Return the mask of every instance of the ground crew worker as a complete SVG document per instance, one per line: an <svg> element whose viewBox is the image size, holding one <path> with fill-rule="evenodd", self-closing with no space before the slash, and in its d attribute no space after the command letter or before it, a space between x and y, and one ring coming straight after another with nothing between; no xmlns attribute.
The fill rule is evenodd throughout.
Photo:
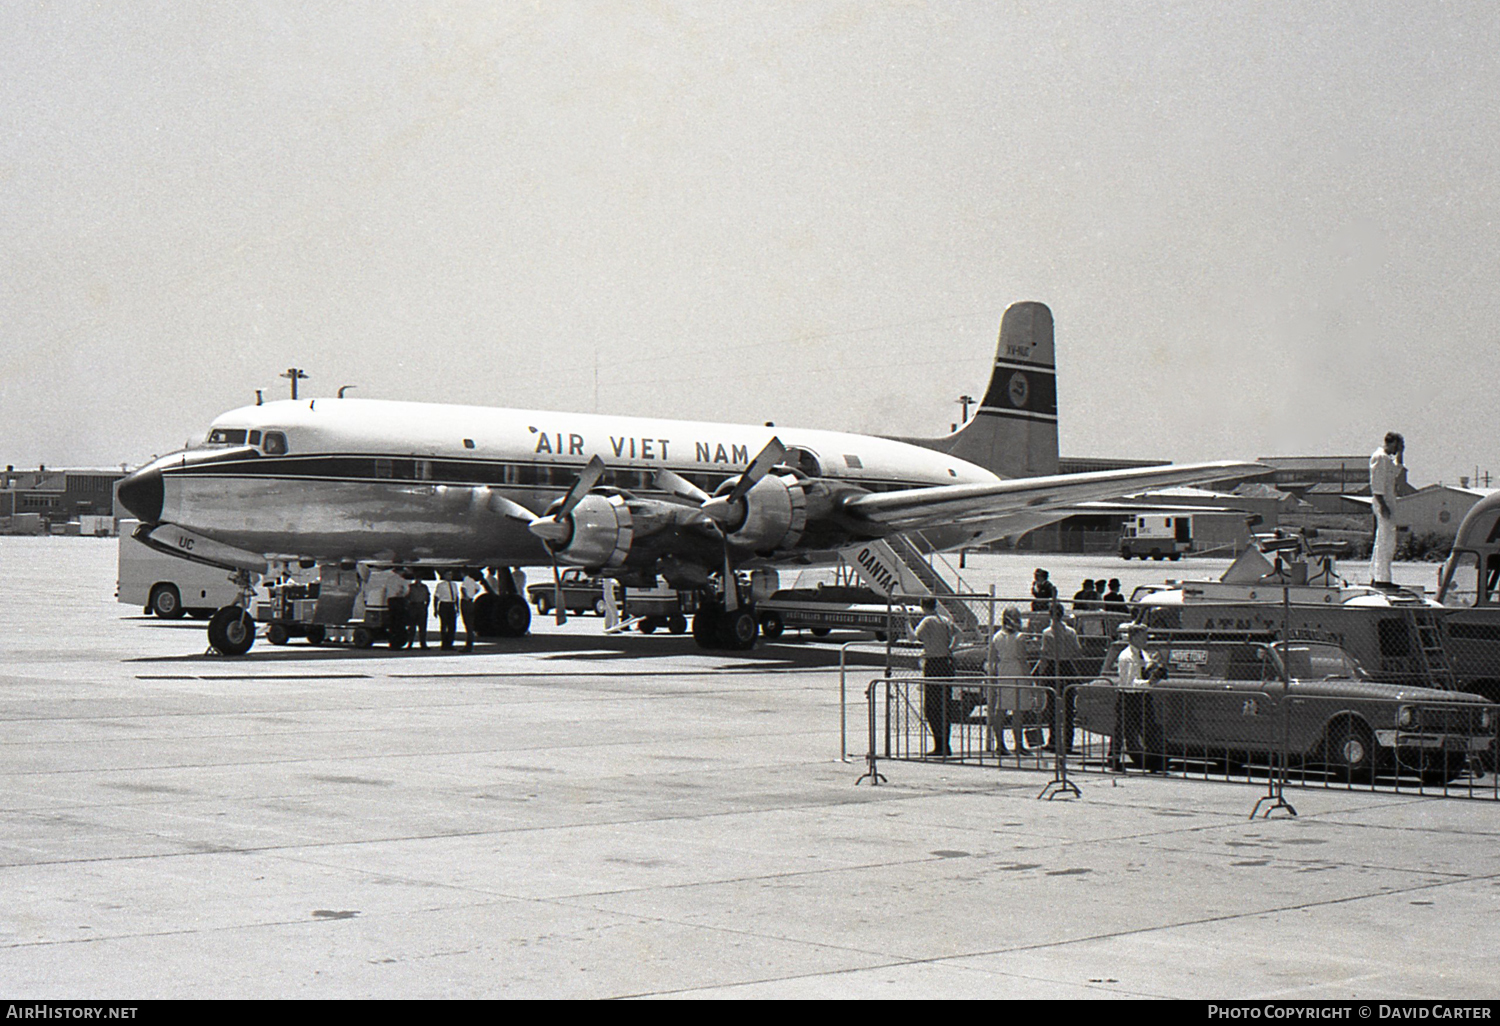
<svg viewBox="0 0 1500 1026"><path fill-rule="evenodd" d="M403 571L390 570L385 584L387 608L387 629L390 649L404 649L410 643L406 602L410 586Z"/></svg>
<svg viewBox="0 0 1500 1026"><path fill-rule="evenodd" d="M459 610L466 634L465 651L472 651L477 632L477 619L475 611L475 600L485 590L478 580L471 574L466 572L460 586Z"/></svg>
<svg viewBox="0 0 1500 1026"><path fill-rule="evenodd" d="M453 580L453 572L444 572L441 579L435 584L433 598L440 625L440 648L447 650L453 648L456 634L456 624L458 612L458 589Z"/></svg>
<svg viewBox="0 0 1500 1026"><path fill-rule="evenodd" d="M1387 432L1382 447L1375 450L1370 459L1370 490L1375 526L1371 566L1372 584L1379 588L1391 588L1391 563L1396 549L1397 529L1394 513L1394 505L1397 495L1397 481L1403 470L1404 438L1397 432Z"/></svg>
<svg viewBox="0 0 1500 1026"><path fill-rule="evenodd" d="M948 679L956 675L952 653L956 630L951 620L939 610L935 598L927 597L920 603L925 616L917 625L913 633L923 646L923 677ZM923 690L923 715L933 736L934 747L927 757L946 758L951 754L948 704L950 687L945 684L925 684Z"/></svg>
<svg viewBox="0 0 1500 1026"><path fill-rule="evenodd" d="M422 650L427 648L428 619L431 594L426 584L419 577L411 582L407 598L406 613Z"/></svg>

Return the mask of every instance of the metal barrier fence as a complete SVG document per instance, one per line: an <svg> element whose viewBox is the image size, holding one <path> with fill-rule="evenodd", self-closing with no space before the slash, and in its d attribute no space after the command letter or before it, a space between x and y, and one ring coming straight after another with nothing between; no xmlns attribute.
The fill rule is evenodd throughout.
<svg viewBox="0 0 1500 1026"><path fill-rule="evenodd" d="M1411 690L1367 682L1245 680L1208 682L1164 679L1144 686L1122 687L1101 678L889 677L873 680L866 693L869 722L868 770L877 777L878 760L927 761L1052 772L1046 795L1078 790L1070 774L1138 773L1263 785L1282 808L1281 789L1320 787L1500 800L1494 757L1500 749L1500 707L1472 695L1410 698Z"/></svg>

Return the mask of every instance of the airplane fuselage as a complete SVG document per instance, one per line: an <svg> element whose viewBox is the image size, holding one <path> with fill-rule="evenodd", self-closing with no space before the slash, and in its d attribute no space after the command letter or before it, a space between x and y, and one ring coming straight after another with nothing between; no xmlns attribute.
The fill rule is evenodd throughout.
<svg viewBox="0 0 1500 1026"><path fill-rule="evenodd" d="M128 505L145 504L153 522L169 523L211 540L272 558L529 565L547 563L549 554L507 503L539 515L566 491L592 456L600 456L610 468L605 483L640 497L673 502L656 484L656 471L668 469L708 492L740 472L774 434L791 449L785 461L829 488L865 492L999 480L992 472L949 455L884 438L831 431L374 400L321 398L242 407L215 418L205 444L157 459L137 473ZM779 557L859 540L859 526L822 524ZM958 529L953 544L968 534Z"/></svg>

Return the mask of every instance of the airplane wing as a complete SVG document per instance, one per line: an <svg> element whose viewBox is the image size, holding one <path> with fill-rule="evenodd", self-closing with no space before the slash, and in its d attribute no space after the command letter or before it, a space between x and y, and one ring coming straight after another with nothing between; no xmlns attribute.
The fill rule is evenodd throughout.
<svg viewBox="0 0 1500 1026"><path fill-rule="evenodd" d="M844 512L901 531L955 524L979 524L1003 519L1010 515L1053 511L1091 501L1112 499L1155 488L1225 480L1262 473L1267 469L1260 464L1228 461L1013 479L992 483L948 485L868 494L849 499L843 506Z"/></svg>

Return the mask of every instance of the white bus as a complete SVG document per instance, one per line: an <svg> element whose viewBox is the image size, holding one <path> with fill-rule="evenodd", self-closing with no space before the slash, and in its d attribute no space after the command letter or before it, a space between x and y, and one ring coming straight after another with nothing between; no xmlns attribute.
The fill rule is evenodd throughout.
<svg viewBox="0 0 1500 1026"><path fill-rule="evenodd" d="M138 523L133 520L122 520L120 524L116 598L118 602L139 607L144 611L165 619L177 619L188 613L197 618L207 618L219 608L235 603L239 596L239 589L230 579L230 571L194 563L155 551L134 538L132 534Z"/></svg>

